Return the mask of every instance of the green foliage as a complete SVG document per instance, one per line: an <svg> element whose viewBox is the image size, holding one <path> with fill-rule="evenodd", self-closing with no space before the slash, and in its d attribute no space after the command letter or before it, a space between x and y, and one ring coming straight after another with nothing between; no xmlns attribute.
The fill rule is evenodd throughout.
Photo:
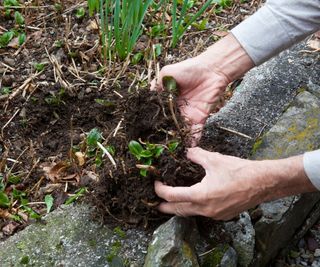
<svg viewBox="0 0 320 267"><path fill-rule="evenodd" d="M13 38L14 37L14 33L13 31L10 31L6 32L1 35L0 36L0 48L5 48Z"/></svg>
<svg viewBox="0 0 320 267"><path fill-rule="evenodd" d="M58 92L54 92L50 91L50 96L46 97L44 99L47 104L55 106L58 106L62 104L64 104L66 103L62 100L65 94L65 92L64 88L61 88Z"/></svg>
<svg viewBox="0 0 320 267"><path fill-rule="evenodd" d="M1 191L0 192L0 207L4 208L8 208L10 206L10 202L9 198L5 192Z"/></svg>
<svg viewBox="0 0 320 267"><path fill-rule="evenodd" d="M95 128L91 130L87 136L86 141L88 148L92 150L92 149L96 149L97 145L97 142L100 142L102 139L102 133L96 128Z"/></svg>
<svg viewBox="0 0 320 267"><path fill-rule="evenodd" d="M134 64L134 65L139 63L143 58L143 53L140 52L135 54L134 55L131 60L131 63Z"/></svg>
<svg viewBox="0 0 320 267"><path fill-rule="evenodd" d="M152 164L153 159L158 158L162 153L164 149L164 147L160 145L152 144L148 143L144 145L146 147L144 147L138 142L134 140L131 140L128 146L130 153L138 160L139 160L141 164L146 167L141 167L140 171L140 175L145 177L148 173L148 169Z"/></svg>
<svg viewBox="0 0 320 267"><path fill-rule="evenodd" d="M52 195L46 195L45 198L45 202L47 209L47 213L48 213L50 212L52 207L53 207L54 197L53 199Z"/></svg>
<svg viewBox="0 0 320 267"><path fill-rule="evenodd" d="M23 256L20 260L20 264L24 265L28 265L30 261L30 260L29 256Z"/></svg>
<svg viewBox="0 0 320 267"><path fill-rule="evenodd" d="M100 0L100 2L92 0L88 0L89 14L92 15L98 8L99 11L101 23L100 27L103 50L103 56L106 58L113 58L116 56L123 60L127 58L130 55L134 48L138 39L142 32L143 21L149 7L153 1L149 0Z"/></svg>
<svg viewBox="0 0 320 267"><path fill-rule="evenodd" d="M75 194L67 199L65 203L67 205L68 205L74 202L79 198L85 194L86 190L86 188L79 188L81 189L77 190Z"/></svg>
<svg viewBox="0 0 320 267"><path fill-rule="evenodd" d="M83 19L85 15L85 9L82 7L78 8L76 11L76 15L75 16L79 19Z"/></svg>
<svg viewBox="0 0 320 267"><path fill-rule="evenodd" d="M18 37L18 43L20 47L25 41L26 39L26 34L24 33L20 33Z"/></svg>
<svg viewBox="0 0 320 267"><path fill-rule="evenodd" d="M171 153L175 152L175 151L179 145L179 141L175 140L171 141L168 143L168 148Z"/></svg>
<svg viewBox="0 0 320 267"><path fill-rule="evenodd" d="M25 20L23 16L19 11L15 11L14 15L15 21L19 26L22 26L24 24Z"/></svg>
<svg viewBox="0 0 320 267"><path fill-rule="evenodd" d="M175 79L173 78L175 77L169 76L164 76L162 80L163 85L165 89L172 93L176 93L177 91L177 84Z"/></svg>
<svg viewBox="0 0 320 267"><path fill-rule="evenodd" d="M0 95L7 95L11 93L12 89L13 88L7 87L2 87L0 90Z"/></svg>
<svg viewBox="0 0 320 267"><path fill-rule="evenodd" d="M5 0L3 1L4 7L9 8L16 7L20 6L20 4L18 0Z"/></svg>
<svg viewBox="0 0 320 267"><path fill-rule="evenodd" d="M190 18L188 15L188 20L186 20L188 11L193 5L193 1L187 0L173 0L171 12L172 14L172 37L171 46L175 48L177 44L187 30L189 26L191 26L204 12L208 7L212 4L213 0L207 0L196 13L190 16ZM178 7L178 3L180 2L181 7L179 13Z"/></svg>
<svg viewBox="0 0 320 267"><path fill-rule="evenodd" d="M33 65L36 71L39 72L43 71L45 67L45 63L36 63Z"/></svg>

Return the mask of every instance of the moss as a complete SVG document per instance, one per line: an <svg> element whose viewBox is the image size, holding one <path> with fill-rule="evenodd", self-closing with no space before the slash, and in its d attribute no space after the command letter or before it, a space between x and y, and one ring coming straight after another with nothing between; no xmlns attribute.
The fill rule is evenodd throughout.
<svg viewBox="0 0 320 267"><path fill-rule="evenodd" d="M224 255L228 248L228 245L219 245L212 251L209 254L205 255L201 265L201 267L214 267L219 266Z"/></svg>
<svg viewBox="0 0 320 267"><path fill-rule="evenodd" d="M185 242L183 242L182 247L182 251L183 255L188 259L191 259L192 261L193 257L193 252L189 245Z"/></svg>
<svg viewBox="0 0 320 267"><path fill-rule="evenodd" d="M252 150L252 154L255 154L257 150L261 147L263 141L262 138L258 138L254 144Z"/></svg>
<svg viewBox="0 0 320 267"><path fill-rule="evenodd" d="M297 89L297 92L298 94L306 91L307 89L303 87L301 87Z"/></svg>
<svg viewBox="0 0 320 267"><path fill-rule="evenodd" d="M306 137L311 137L317 130L318 132L319 121L318 119L313 117L309 117L306 122L306 126L304 129L300 130L298 130L296 124L291 125L288 129L289 133L290 131L290 136L288 137L288 141L295 141L293 140L300 141L304 141L308 138Z"/></svg>

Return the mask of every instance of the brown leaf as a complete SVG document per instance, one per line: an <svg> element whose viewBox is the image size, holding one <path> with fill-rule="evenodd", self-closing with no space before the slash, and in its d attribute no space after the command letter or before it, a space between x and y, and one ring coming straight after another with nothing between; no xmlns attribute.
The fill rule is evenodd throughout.
<svg viewBox="0 0 320 267"><path fill-rule="evenodd" d="M75 153L75 155L77 158L79 166L83 166L85 163L85 154L79 151Z"/></svg>
<svg viewBox="0 0 320 267"><path fill-rule="evenodd" d="M44 187L41 187L39 191L40 194L43 195L49 193L51 193L57 189L61 188L64 186L61 184L57 184L58 183L54 184L48 184Z"/></svg>
<svg viewBox="0 0 320 267"><path fill-rule="evenodd" d="M220 31L216 30L218 31L213 31L213 33L212 34L217 36L220 37L224 37L229 34L227 31Z"/></svg>
<svg viewBox="0 0 320 267"><path fill-rule="evenodd" d="M11 222L9 223L5 226L2 229L3 233L6 235L12 235L19 225L19 224L15 222Z"/></svg>
<svg viewBox="0 0 320 267"><path fill-rule="evenodd" d="M19 45L19 39L20 38L16 37L12 39L7 46L11 48L18 49Z"/></svg>
<svg viewBox="0 0 320 267"><path fill-rule="evenodd" d="M43 167L43 169L47 178L51 181L55 183L56 182L61 179L61 176L63 176L63 172L69 167L69 164L66 162L62 161L50 167Z"/></svg>

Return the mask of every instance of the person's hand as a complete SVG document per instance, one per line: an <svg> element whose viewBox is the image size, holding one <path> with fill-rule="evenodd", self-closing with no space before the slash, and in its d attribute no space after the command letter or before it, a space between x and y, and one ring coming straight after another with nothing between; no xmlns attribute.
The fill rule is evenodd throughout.
<svg viewBox="0 0 320 267"><path fill-rule="evenodd" d="M158 208L161 212L183 216L200 215L213 218L219 220L227 220L232 218L241 212L257 205L263 202L282 197L305 192L317 191L304 172L302 156L298 156L286 159L278 160L255 161L247 160L206 151L198 147L195 148L190 148L187 155L190 160L203 166L206 171L206 175L202 181L190 187L173 187L165 185L157 180L155 183L155 190L157 195L167 201L160 204Z"/></svg>
<svg viewBox="0 0 320 267"><path fill-rule="evenodd" d="M181 62L176 64L166 66L160 71L159 80L155 80L152 82L151 89L164 90L162 82L163 77L168 76L173 76L178 85L179 90L178 103L181 113L192 127L194 131L202 129L204 124L212 109L213 109L219 105L221 105L222 95L229 82L226 76L209 68L208 64L199 56Z"/></svg>

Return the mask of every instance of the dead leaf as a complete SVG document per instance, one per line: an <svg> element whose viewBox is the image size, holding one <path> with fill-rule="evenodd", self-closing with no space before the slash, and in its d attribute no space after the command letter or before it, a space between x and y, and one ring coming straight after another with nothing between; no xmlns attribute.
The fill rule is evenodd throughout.
<svg viewBox="0 0 320 267"><path fill-rule="evenodd" d="M0 218L4 218L5 219L10 218L11 214L6 210L4 210L0 209Z"/></svg>
<svg viewBox="0 0 320 267"><path fill-rule="evenodd" d="M12 235L19 225L19 224L15 222L11 222L9 223L2 228L3 233L6 235Z"/></svg>
<svg viewBox="0 0 320 267"><path fill-rule="evenodd" d="M50 167L43 167L43 169L47 178L51 181L55 183L57 181L61 179L61 176L63 176L63 173L69 166L68 162L62 161Z"/></svg>
<svg viewBox="0 0 320 267"><path fill-rule="evenodd" d="M12 39L7 46L11 48L18 49L19 47L19 39L20 38L16 37Z"/></svg>
<svg viewBox="0 0 320 267"><path fill-rule="evenodd" d="M96 22L95 20L90 20L90 21L87 27L86 28L87 31L92 31L92 30L94 31L99 29L99 27Z"/></svg>
<svg viewBox="0 0 320 267"><path fill-rule="evenodd" d="M75 153L75 155L77 158L79 166L83 166L85 163L85 154L79 151Z"/></svg>
<svg viewBox="0 0 320 267"><path fill-rule="evenodd" d="M57 184L57 183L55 184L48 184L44 187L41 187L39 191L40 194L42 195L46 194L51 193L57 189L59 189L63 187L63 185L61 184Z"/></svg>
<svg viewBox="0 0 320 267"><path fill-rule="evenodd" d="M218 31L213 31L213 33L212 34L217 36L220 37L224 37L229 34L227 31L220 31L216 30Z"/></svg>

